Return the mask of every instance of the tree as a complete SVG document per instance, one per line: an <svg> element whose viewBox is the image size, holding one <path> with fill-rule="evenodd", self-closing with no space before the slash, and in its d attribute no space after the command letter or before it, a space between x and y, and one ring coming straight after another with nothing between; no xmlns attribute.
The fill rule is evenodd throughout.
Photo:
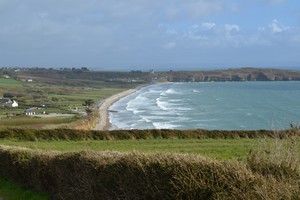
<svg viewBox="0 0 300 200"><path fill-rule="evenodd" d="M89 71L89 69L85 67L80 68L84 71Z"/></svg>
<svg viewBox="0 0 300 200"><path fill-rule="evenodd" d="M91 99L86 99L88 100L84 100L83 106L90 106L95 103L94 102L92 99Z"/></svg>
<svg viewBox="0 0 300 200"><path fill-rule="evenodd" d="M5 92L3 95L4 98L11 98L15 97L15 94L9 92Z"/></svg>

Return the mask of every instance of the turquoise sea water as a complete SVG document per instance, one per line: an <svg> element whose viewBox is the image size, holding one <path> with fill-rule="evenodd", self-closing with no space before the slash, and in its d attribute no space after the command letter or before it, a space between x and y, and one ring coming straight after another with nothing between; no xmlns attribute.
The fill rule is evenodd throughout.
<svg viewBox="0 0 300 200"><path fill-rule="evenodd" d="M291 123L298 125L300 122L300 82L209 82L207 83L174 83L156 84L145 87L135 93L124 98L112 105L110 109L118 111L110 114L110 121L112 124L112 129L178 129L212 129L235 130L248 129L246 130L261 129L282 129L289 128Z"/></svg>

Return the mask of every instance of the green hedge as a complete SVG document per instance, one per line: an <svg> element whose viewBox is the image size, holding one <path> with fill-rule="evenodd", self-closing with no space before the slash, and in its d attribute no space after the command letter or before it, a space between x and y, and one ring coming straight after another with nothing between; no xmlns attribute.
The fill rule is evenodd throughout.
<svg viewBox="0 0 300 200"><path fill-rule="evenodd" d="M243 130L237 131L215 130L204 130L200 129L196 130L173 130L165 129L159 130L155 129L151 130L124 130L102 131L84 130L62 129L51 129L47 130L35 129L0 129L0 139L11 139L32 141L41 140L117 140L140 139L153 139L157 138L162 139L200 139L211 138L215 139L250 138L264 138L268 137L275 138L288 138L291 136L295 136L300 137L300 132L297 130L284 130L280 131L264 130L259 130L247 131Z"/></svg>
<svg viewBox="0 0 300 200"><path fill-rule="evenodd" d="M34 190L48 193L52 199L157 199L300 199L299 180L295 180L289 179L289 181L273 178L271 173L265 176L253 170L245 164L237 163L224 163L215 161L198 156L179 155L171 154L142 154L132 153L98 152L62 153L52 152L44 153L26 149L0 146L0 176L15 181Z"/></svg>

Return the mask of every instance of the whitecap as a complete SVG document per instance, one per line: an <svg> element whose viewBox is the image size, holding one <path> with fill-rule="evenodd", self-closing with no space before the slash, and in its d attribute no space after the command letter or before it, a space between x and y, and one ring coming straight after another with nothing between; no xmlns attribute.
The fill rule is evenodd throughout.
<svg viewBox="0 0 300 200"><path fill-rule="evenodd" d="M180 127L180 126L172 124L165 122L153 122L154 127L157 129L174 129Z"/></svg>
<svg viewBox="0 0 300 200"><path fill-rule="evenodd" d="M195 93L201 93L202 91L195 89L193 89L192 92Z"/></svg>
<svg viewBox="0 0 300 200"><path fill-rule="evenodd" d="M184 99L171 99L168 101L173 103L174 102L175 103L180 102L184 102Z"/></svg>
<svg viewBox="0 0 300 200"><path fill-rule="evenodd" d="M168 102L164 101L161 100L161 98L157 98L156 101L157 106L162 110L166 111L169 110L168 106Z"/></svg>
<svg viewBox="0 0 300 200"><path fill-rule="evenodd" d="M162 92L161 91L160 96L167 96L166 92Z"/></svg>
<svg viewBox="0 0 300 200"><path fill-rule="evenodd" d="M165 93L170 94L181 94L181 93L172 88L168 89Z"/></svg>

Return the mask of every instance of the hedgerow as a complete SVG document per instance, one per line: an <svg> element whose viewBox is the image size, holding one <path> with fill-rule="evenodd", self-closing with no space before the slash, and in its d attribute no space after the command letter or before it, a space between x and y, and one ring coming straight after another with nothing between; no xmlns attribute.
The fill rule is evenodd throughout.
<svg viewBox="0 0 300 200"><path fill-rule="evenodd" d="M281 138L300 137L300 131L290 130L275 131L269 130L243 130L237 131L215 130L204 130L200 129L194 130L171 130L167 129L139 130L121 130L105 131L85 130L63 129L14 129L0 129L0 139L9 139L30 141L51 140L122 140L145 139L205 139L209 138L218 139L249 138Z"/></svg>
<svg viewBox="0 0 300 200"><path fill-rule="evenodd" d="M20 148L0 146L0 176L20 183L34 190L48 193L51 199L150 199L296 199L300 199L299 163L291 166L294 173L296 166L298 175L277 177L282 172L288 171L289 165L283 165L274 162L277 171L268 170L267 174L257 165L264 166L270 162L264 157L260 157L254 152L250 155L247 163L233 162L220 162L199 156L172 154L150 154L106 152L71 152L67 153L49 152L43 152Z"/></svg>

